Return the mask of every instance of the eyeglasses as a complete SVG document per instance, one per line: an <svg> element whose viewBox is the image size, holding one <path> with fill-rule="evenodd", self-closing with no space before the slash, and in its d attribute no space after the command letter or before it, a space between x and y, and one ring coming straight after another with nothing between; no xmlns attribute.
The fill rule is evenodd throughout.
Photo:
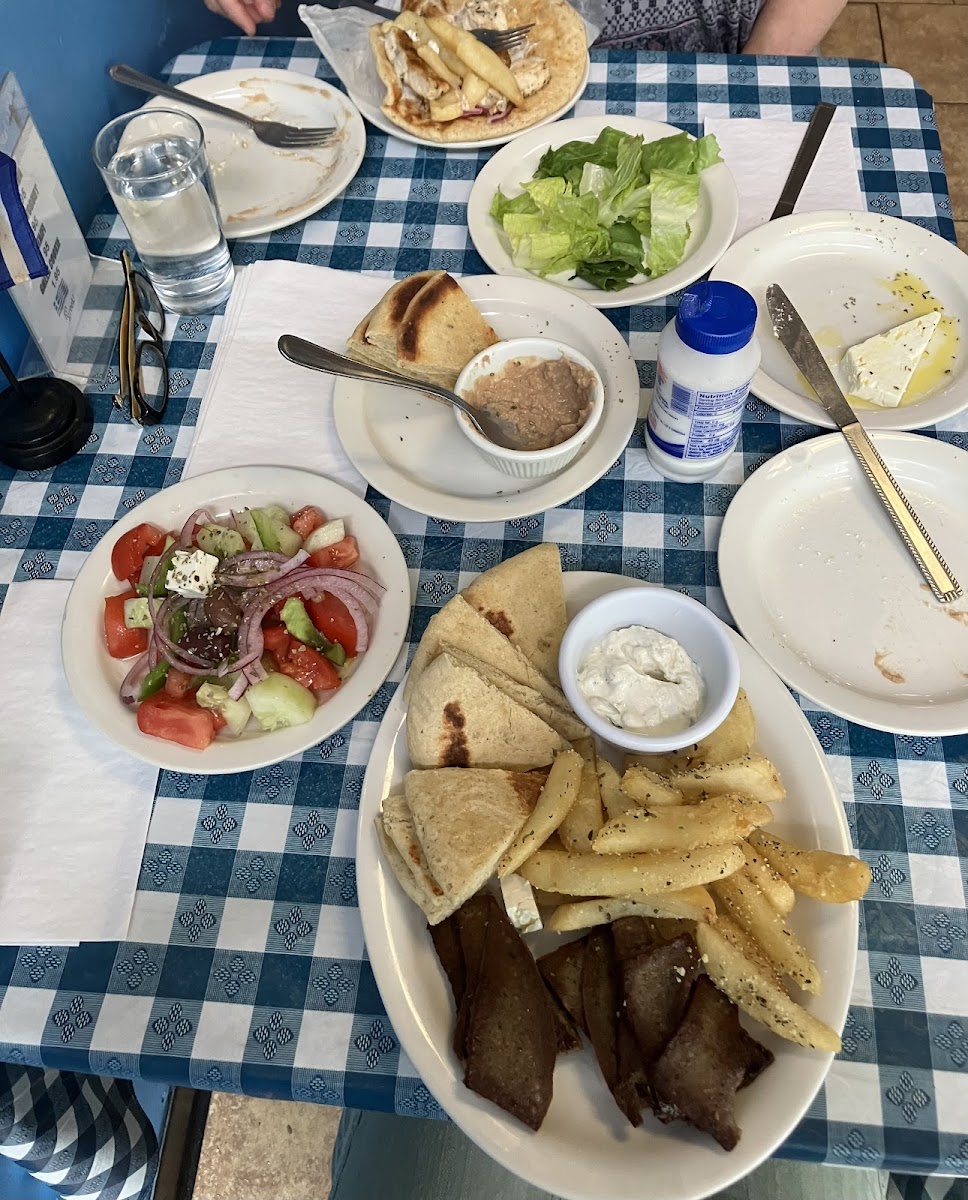
<svg viewBox="0 0 968 1200"><path fill-rule="evenodd" d="M162 420L168 400L169 378L163 339L165 315L156 293L146 276L133 268L129 252L125 249L120 253L124 277L124 292L119 333L119 392L114 398L114 404L132 420L143 425L154 425Z"/></svg>

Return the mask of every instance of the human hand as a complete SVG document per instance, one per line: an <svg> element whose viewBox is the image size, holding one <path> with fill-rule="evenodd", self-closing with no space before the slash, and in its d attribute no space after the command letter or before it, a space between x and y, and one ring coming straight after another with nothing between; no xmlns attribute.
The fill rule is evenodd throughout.
<svg viewBox="0 0 968 1200"><path fill-rule="evenodd" d="M249 36L255 35L258 23L271 21L275 16L281 0L204 0L205 6L212 12L224 16L233 22Z"/></svg>

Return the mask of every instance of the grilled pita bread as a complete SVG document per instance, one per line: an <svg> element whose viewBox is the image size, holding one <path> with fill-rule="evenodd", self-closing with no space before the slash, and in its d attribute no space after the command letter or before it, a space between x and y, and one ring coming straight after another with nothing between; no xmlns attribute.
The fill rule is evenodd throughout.
<svg viewBox="0 0 968 1200"><path fill-rule="evenodd" d="M385 798L382 805L383 827L414 877L420 890L439 900L443 898L444 892L430 872L421 846L416 834L412 815L405 794L394 794Z"/></svg>
<svg viewBox="0 0 968 1200"><path fill-rule="evenodd" d="M454 278L442 270L418 273L394 284L380 302L359 324L347 343L348 355L359 361L452 389L461 370L476 354L500 340Z"/></svg>
<svg viewBox="0 0 968 1200"><path fill-rule="evenodd" d="M445 642L441 646L441 651L465 666L473 670L488 682L547 723L566 740L571 742L589 736L589 730L577 717L571 709L553 704L535 689L517 681L498 669L489 665L478 658Z"/></svg>
<svg viewBox="0 0 968 1200"><path fill-rule="evenodd" d="M543 543L500 563L480 576L462 592L465 601L514 644L548 679L558 683L557 661L561 642L567 623L560 556L557 544Z"/></svg>
<svg viewBox="0 0 968 1200"><path fill-rule="evenodd" d="M543 785L543 776L500 770L454 769L408 771L404 785L416 832L431 873L444 892L453 909L475 894L494 873L499 860L533 810Z"/></svg>
<svg viewBox="0 0 968 1200"><path fill-rule="evenodd" d="M550 71L549 81L526 100L524 107L514 108L498 123L489 125L487 116L462 117L451 121L432 121L425 103L406 93L387 55L383 37L389 23L372 25L369 31L370 45L377 71L386 89L382 110L393 123L425 139L444 143L454 142L506 140L507 136L541 122L575 98L587 64L587 41L584 23L578 13L564 0L512 0L507 7L508 26L532 25L529 54L544 59ZM406 8L417 7L407 2Z"/></svg>
<svg viewBox="0 0 968 1200"><path fill-rule="evenodd" d="M553 684L505 637L466 601L462 595L458 595L446 604L430 621L419 644L409 670L404 692L405 699L409 700L420 678L431 662L439 656L445 644L471 655L519 683L535 690L557 708L568 709L568 703L562 692Z"/></svg>
<svg viewBox="0 0 968 1200"><path fill-rule="evenodd" d="M418 768L454 767L504 768L516 772L549 765L557 752L568 749L568 744L551 726L508 696L472 670L446 654L440 654L421 676L410 697L407 721L407 738L411 763Z"/></svg>
<svg viewBox="0 0 968 1200"><path fill-rule="evenodd" d="M415 876L408 867L406 862L388 835L384 827L382 818L378 816L375 820L375 826L384 856L398 882L405 893L425 914L430 924L434 925L445 919L453 910L454 906L444 898L437 898L419 885Z"/></svg>

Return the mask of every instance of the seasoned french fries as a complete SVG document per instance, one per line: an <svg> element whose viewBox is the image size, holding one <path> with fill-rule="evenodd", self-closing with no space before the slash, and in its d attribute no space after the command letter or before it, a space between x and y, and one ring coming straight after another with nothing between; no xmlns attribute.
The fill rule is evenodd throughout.
<svg viewBox="0 0 968 1200"><path fill-rule="evenodd" d="M716 765L744 757L749 753L755 741L756 727L755 718L745 691L740 689L733 706L722 724L704 739L680 750L663 755L630 755L626 758L661 775L688 770L698 766Z"/></svg>
<svg viewBox="0 0 968 1200"><path fill-rule="evenodd" d="M436 121L444 122L458 119L463 111L460 96L451 88L436 100L428 100L431 118Z"/></svg>
<svg viewBox="0 0 968 1200"><path fill-rule="evenodd" d="M439 45L445 46L461 59L473 73L479 76L498 92L519 107L524 107L524 98L511 71L493 51L473 37L471 33L454 25L441 17L427 17L426 22Z"/></svg>
<svg viewBox="0 0 968 1200"><path fill-rule="evenodd" d="M751 960L720 931L721 920L715 924L697 923L696 938L707 973L720 990L753 1019L771 1029L780 1037L806 1047L832 1053L841 1051L841 1039L837 1033L790 998L769 972Z"/></svg>
<svg viewBox="0 0 968 1200"><path fill-rule="evenodd" d="M717 901L741 928L745 930L763 949L780 974L790 977L805 991L818 994L821 989L821 978L819 969L784 920L752 880L745 868L724 879L711 885Z"/></svg>
<svg viewBox="0 0 968 1200"><path fill-rule="evenodd" d="M556 756L532 814L498 864L497 875L502 878L517 871L527 858L543 845L562 823L578 798L584 764L580 755L575 750L569 750Z"/></svg>
<svg viewBox="0 0 968 1200"><path fill-rule="evenodd" d="M588 852L595 836L603 823L602 805L597 768L597 759L593 739L589 737L575 741L574 747L583 760L581 779L578 796L558 828L558 836L566 849L576 852Z"/></svg>
<svg viewBox="0 0 968 1200"><path fill-rule="evenodd" d="M624 794L633 800L639 806L651 808L672 805L682 805L685 801L682 793L649 768L633 764L628 766L631 756L625 756L626 769L621 781L621 788Z"/></svg>
<svg viewBox="0 0 968 1200"><path fill-rule="evenodd" d="M754 753L737 760L675 773L665 779L667 786L679 790L687 801L706 796L738 793L768 804L782 800L786 793L778 772L772 762L761 754Z"/></svg>
<svg viewBox="0 0 968 1200"><path fill-rule="evenodd" d="M597 757L597 768L601 800L607 820L611 821L631 810L639 810L638 804L621 790L621 778L612 764L602 757Z"/></svg>
<svg viewBox="0 0 968 1200"><path fill-rule="evenodd" d="M670 806L653 811L637 809L610 820L600 830L592 843L593 851L604 854L650 851L687 850L739 841L754 829L772 820L772 811L767 805L738 796L707 797L693 805Z"/></svg>
<svg viewBox="0 0 968 1200"><path fill-rule="evenodd" d="M828 903L844 903L861 899L869 888L872 876L869 866L859 858L821 850L802 850L773 834L758 831L749 838L752 847L759 851L796 892Z"/></svg>
<svg viewBox="0 0 968 1200"><path fill-rule="evenodd" d="M520 872L535 888L589 897L632 897L665 895L727 877L742 866L746 859L737 845L708 847L682 853L664 852L612 855L576 853L545 847L534 854L520 867Z"/></svg>
<svg viewBox="0 0 968 1200"><path fill-rule="evenodd" d="M415 48L417 55L443 80L455 91L459 91L462 83L461 76L450 69L430 46L420 45Z"/></svg>
<svg viewBox="0 0 968 1200"><path fill-rule="evenodd" d="M746 869L752 880L760 889L777 912L784 916L788 915L795 905L796 895L788 883L772 866L763 854L747 840L740 844L746 857Z"/></svg>
<svg viewBox="0 0 968 1200"><path fill-rule="evenodd" d="M564 904L556 908L546 923L546 928L558 932L567 932L610 923L622 917L639 915L651 918L672 918L696 922L716 919L715 907L708 891L700 885L678 892L665 895L592 899Z"/></svg>
<svg viewBox="0 0 968 1200"><path fill-rule="evenodd" d="M488 91L488 84L483 78L465 67L466 73L463 78L462 94L468 109L476 108L482 102ZM445 51L446 47L441 47L441 51Z"/></svg>

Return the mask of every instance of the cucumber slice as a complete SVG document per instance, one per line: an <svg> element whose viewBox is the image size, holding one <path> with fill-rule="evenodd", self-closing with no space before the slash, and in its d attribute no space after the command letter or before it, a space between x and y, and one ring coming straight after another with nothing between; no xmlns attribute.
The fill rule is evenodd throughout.
<svg viewBox="0 0 968 1200"><path fill-rule="evenodd" d="M312 719L317 707L316 699L312 692L284 674L277 673L260 682L250 686L246 693L246 697L253 713L262 729L267 731L304 724Z"/></svg>
<svg viewBox="0 0 968 1200"><path fill-rule="evenodd" d="M200 549L221 559L230 557L245 552L245 544L241 533L227 527L217 524L205 524L196 532L196 542Z"/></svg>
<svg viewBox="0 0 968 1200"><path fill-rule="evenodd" d="M232 736L237 737L242 733L251 716L251 707L244 696L238 700L234 700L230 697L228 688L206 681L195 692L196 701L201 707L219 712L226 722L226 727Z"/></svg>
<svg viewBox="0 0 968 1200"><path fill-rule="evenodd" d="M272 520L283 525L289 526L291 520L289 512L283 507L279 505L271 505L265 507L262 511Z"/></svg>
<svg viewBox="0 0 968 1200"><path fill-rule="evenodd" d="M239 532L249 544L253 550L259 550L264 548L262 542L251 513L248 509L244 509L234 514L236 525Z"/></svg>
<svg viewBox="0 0 968 1200"><path fill-rule="evenodd" d="M311 555L319 550L342 541L345 536L345 527L343 519L336 519L327 522L312 532L306 540L303 548Z"/></svg>
<svg viewBox="0 0 968 1200"><path fill-rule="evenodd" d="M303 546L303 539L287 524L273 521L273 529L279 544L280 551L290 557L296 554Z"/></svg>
<svg viewBox="0 0 968 1200"><path fill-rule="evenodd" d="M125 626L130 629L151 629L153 624L149 610L147 597L136 597L124 601L124 616Z"/></svg>
<svg viewBox="0 0 968 1200"><path fill-rule="evenodd" d="M263 548L270 552L279 552L280 547L275 524L271 518L267 516L265 510L256 508L248 510L254 523Z"/></svg>

